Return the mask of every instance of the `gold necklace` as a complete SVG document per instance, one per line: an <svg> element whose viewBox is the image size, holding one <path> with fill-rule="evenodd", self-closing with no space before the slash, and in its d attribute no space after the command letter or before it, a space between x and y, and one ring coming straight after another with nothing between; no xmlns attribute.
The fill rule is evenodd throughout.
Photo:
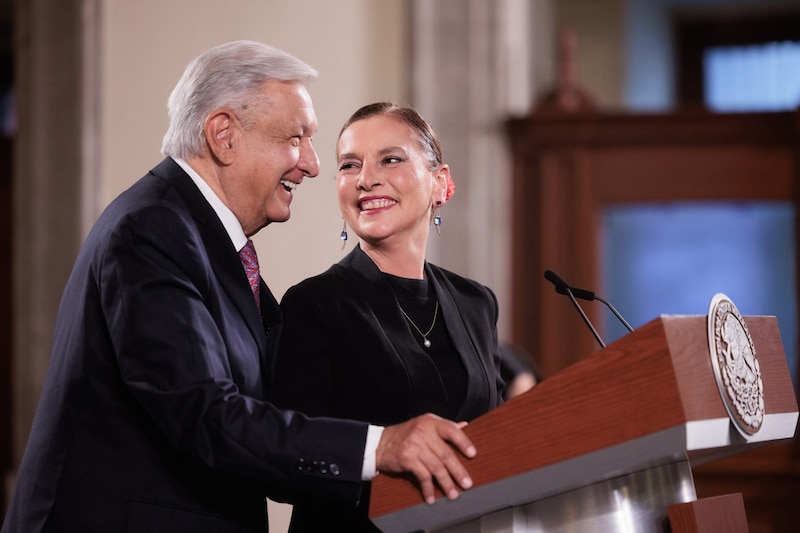
<svg viewBox="0 0 800 533"><path fill-rule="evenodd" d="M413 321L398 302L401 312L418 333L422 336L423 340L423 346L430 349L431 343L426 337L430 334L434 327L436 322L439 307L439 303L437 298L436 302L434 315L433 320L428 330L424 334L420 329Z"/></svg>

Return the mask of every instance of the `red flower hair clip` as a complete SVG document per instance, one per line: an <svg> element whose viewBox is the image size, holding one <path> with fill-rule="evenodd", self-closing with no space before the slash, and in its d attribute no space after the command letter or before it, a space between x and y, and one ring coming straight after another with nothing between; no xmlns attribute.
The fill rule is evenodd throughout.
<svg viewBox="0 0 800 533"><path fill-rule="evenodd" d="M455 190L455 184L451 177L448 174L447 179L447 188L445 196L445 202L446 202L450 199L453 194Z"/></svg>

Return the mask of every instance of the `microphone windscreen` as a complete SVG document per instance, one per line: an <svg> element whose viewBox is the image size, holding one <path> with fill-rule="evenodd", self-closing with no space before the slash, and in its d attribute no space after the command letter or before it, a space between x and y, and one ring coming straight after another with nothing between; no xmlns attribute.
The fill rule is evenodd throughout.
<svg viewBox="0 0 800 533"><path fill-rule="evenodd" d="M561 277L551 270L545 270L544 276L547 280L554 284L557 292L565 294L569 286Z"/></svg>

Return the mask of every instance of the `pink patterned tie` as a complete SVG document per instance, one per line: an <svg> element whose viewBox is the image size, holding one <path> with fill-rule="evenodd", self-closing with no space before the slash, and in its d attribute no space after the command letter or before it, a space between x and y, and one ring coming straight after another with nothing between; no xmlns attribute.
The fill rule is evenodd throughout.
<svg viewBox="0 0 800 533"><path fill-rule="evenodd" d="M256 251L252 240L248 239L246 244L239 253L239 256L243 266L256 302L260 310L260 285L259 266Z"/></svg>

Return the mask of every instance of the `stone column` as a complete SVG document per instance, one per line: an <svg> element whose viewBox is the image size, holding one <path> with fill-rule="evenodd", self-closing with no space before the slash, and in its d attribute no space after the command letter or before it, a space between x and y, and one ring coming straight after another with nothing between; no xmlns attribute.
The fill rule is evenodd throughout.
<svg viewBox="0 0 800 533"><path fill-rule="evenodd" d="M509 117L527 115L534 101L537 88L551 85L553 75L552 0L414 0L412 12L412 103L432 125L441 139L445 162L449 164L456 184L456 194L442 211L443 223L441 235L431 235L429 258L444 267L487 284L495 290L501 305L500 336L505 337L510 329L511 201L510 160L503 126Z"/></svg>

